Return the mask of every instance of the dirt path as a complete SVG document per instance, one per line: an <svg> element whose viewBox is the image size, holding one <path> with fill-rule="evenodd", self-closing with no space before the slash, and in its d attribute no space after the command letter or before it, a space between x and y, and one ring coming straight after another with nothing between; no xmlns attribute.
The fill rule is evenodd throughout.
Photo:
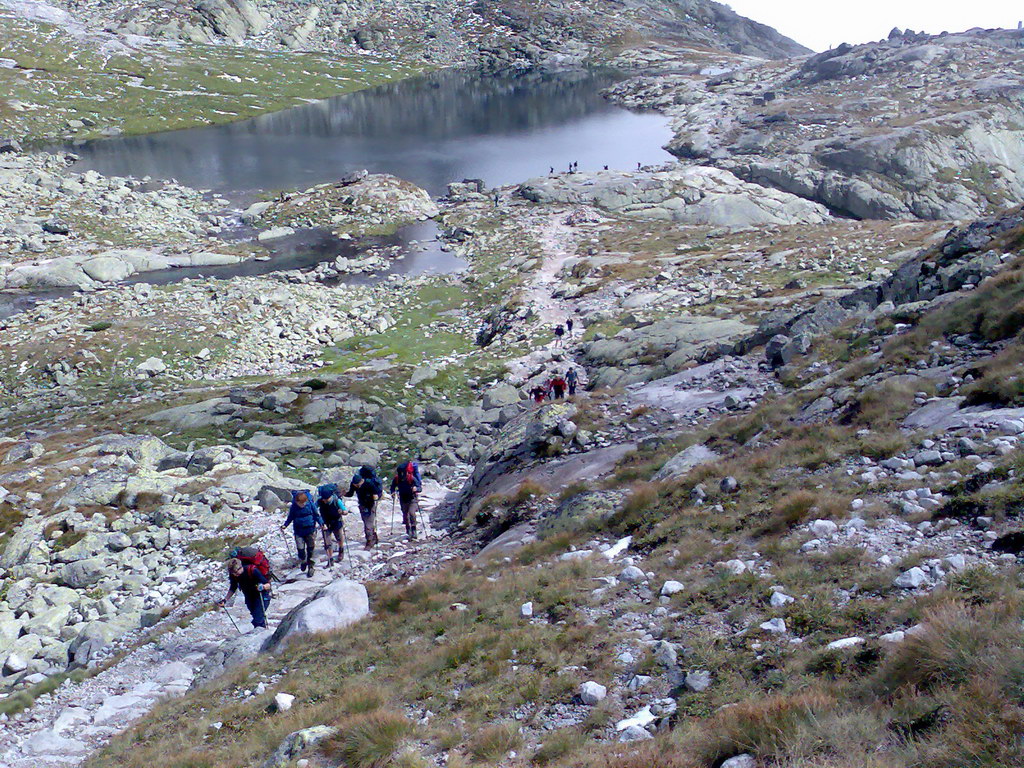
<svg viewBox="0 0 1024 768"><path fill-rule="evenodd" d="M79 764L113 737L147 713L160 699L185 694L204 665L228 643L240 637L234 623L256 646L268 633L253 630L243 601L237 596L228 613L217 610L201 613L183 627L174 626L186 616L223 597L227 581L222 579L183 602L153 630L160 635L136 648L111 668L81 683L66 682L51 694L41 697L33 707L3 723L0 729L0 765L4 768L54 768ZM260 515L244 522L255 525L262 533L260 544L282 578L267 614L271 630L292 610L337 577L365 581L388 571L397 559L410 558L430 562L442 559L445 545L429 527L429 512L446 494L448 490L428 481L422 501L423 511L421 526L428 526L419 542L407 542L399 513L392 534L390 500L381 501L377 524L381 545L375 552L367 551L362 542L363 530L358 512L345 515L345 531L349 551L343 561L328 569L321 544L316 553L317 569L311 579L299 572L292 554L293 541L285 552L285 539L277 529L282 515Z"/></svg>

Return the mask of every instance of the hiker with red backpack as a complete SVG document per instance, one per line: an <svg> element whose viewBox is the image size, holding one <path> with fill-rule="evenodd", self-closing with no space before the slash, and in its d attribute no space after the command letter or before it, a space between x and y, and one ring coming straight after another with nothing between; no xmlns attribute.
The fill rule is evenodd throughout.
<svg viewBox="0 0 1024 768"><path fill-rule="evenodd" d="M287 518L281 527L282 531L292 524L300 568L306 572L307 577L312 578L314 569L315 534L318 528L324 529L324 521L317 507L312 501L310 492L301 490L292 492L292 500Z"/></svg>
<svg viewBox="0 0 1024 768"><path fill-rule="evenodd" d="M403 523L410 540L415 540L417 536L418 495L422 492L422 480L417 462L409 460L397 466L395 475L390 486L390 492L393 498L397 495L402 514Z"/></svg>
<svg viewBox="0 0 1024 768"><path fill-rule="evenodd" d="M543 403L548 392L544 386L537 385L532 388L529 393L535 403L539 405Z"/></svg>
<svg viewBox="0 0 1024 768"><path fill-rule="evenodd" d="M567 383L560 373L555 372L549 382L549 389L552 394L552 399L558 400L563 398L567 387Z"/></svg>
<svg viewBox="0 0 1024 768"><path fill-rule="evenodd" d="M253 628L267 628L266 611L272 598L272 591L269 575L265 575L256 564L245 565L239 557L231 557L227 563L227 569L229 576L229 589L224 599L218 602L219 607L226 608L237 590L242 592L246 606L250 612Z"/></svg>

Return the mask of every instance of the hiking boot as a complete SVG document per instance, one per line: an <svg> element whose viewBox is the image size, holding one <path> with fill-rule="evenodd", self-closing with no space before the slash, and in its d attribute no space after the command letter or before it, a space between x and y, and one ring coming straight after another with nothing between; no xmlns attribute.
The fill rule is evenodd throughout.
<svg viewBox="0 0 1024 768"><path fill-rule="evenodd" d="M312 578L314 574L314 570L311 566L307 571L306 575L307 575L308 578Z"/></svg>

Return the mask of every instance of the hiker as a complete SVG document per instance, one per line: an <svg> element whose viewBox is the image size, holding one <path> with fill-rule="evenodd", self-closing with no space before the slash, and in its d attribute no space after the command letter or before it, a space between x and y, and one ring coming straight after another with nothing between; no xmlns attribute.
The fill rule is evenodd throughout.
<svg viewBox="0 0 1024 768"><path fill-rule="evenodd" d="M530 390L529 393L535 403L539 405L543 403L546 397L547 391L543 386L537 385Z"/></svg>
<svg viewBox="0 0 1024 768"><path fill-rule="evenodd" d="M383 497L383 485L374 468L364 465L352 479L349 489L345 494L346 497L356 496L363 524L367 550L371 549L379 543L379 539L376 529L376 510L377 502Z"/></svg>
<svg viewBox="0 0 1024 768"><path fill-rule="evenodd" d="M267 628L266 611L272 597L272 590L269 577L263 574L256 565L243 565L242 560L236 557L232 557L226 562L229 579L229 589L224 599L218 602L219 607L225 608L238 589L242 592L246 606L250 612L253 628Z"/></svg>
<svg viewBox="0 0 1024 768"><path fill-rule="evenodd" d="M574 321L571 317L566 320L566 327L568 335L571 336L573 332L574 325Z"/></svg>
<svg viewBox="0 0 1024 768"><path fill-rule="evenodd" d="M339 561L344 555L344 549L343 516L347 511L344 501L338 496L338 486L334 484L327 484L318 487L318 508L326 530L325 545L328 549L328 557L330 557L330 536L332 536L337 544Z"/></svg>
<svg viewBox="0 0 1024 768"><path fill-rule="evenodd" d="M315 536L318 526L322 529L324 525L324 521L308 492L300 490L292 492L292 500L287 518L280 528L284 531L290 523L292 525L300 569L306 572L307 577L312 578L314 569Z"/></svg>
<svg viewBox="0 0 1024 768"><path fill-rule="evenodd" d="M577 390L578 380L578 375L575 368L570 367L565 374L565 380L568 386L568 393L570 397L575 396Z"/></svg>
<svg viewBox="0 0 1024 768"><path fill-rule="evenodd" d="M563 399L564 397L567 386L567 382L560 374L555 372L549 382L549 389L552 394L552 398L556 400Z"/></svg>
<svg viewBox="0 0 1024 768"><path fill-rule="evenodd" d="M562 346L563 338L565 334L565 329L563 325L557 325L554 330L555 341L555 345L559 347Z"/></svg>
<svg viewBox="0 0 1024 768"><path fill-rule="evenodd" d="M402 514L403 525L410 540L417 540L417 530L418 496L422 491L422 481L418 464L410 460L398 465L390 487L390 492L393 498L397 495Z"/></svg>

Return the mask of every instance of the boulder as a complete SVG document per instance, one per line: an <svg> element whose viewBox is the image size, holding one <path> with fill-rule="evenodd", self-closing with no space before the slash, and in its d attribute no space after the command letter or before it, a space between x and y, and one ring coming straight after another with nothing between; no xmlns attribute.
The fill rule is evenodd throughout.
<svg viewBox="0 0 1024 768"><path fill-rule="evenodd" d="M207 657L192 683L192 687L197 687L244 663L258 654L264 645L274 633L269 629L251 631L222 643L216 650Z"/></svg>
<svg viewBox="0 0 1024 768"><path fill-rule="evenodd" d="M580 685L579 690L579 696L583 704L590 706L596 705L605 699L607 694L607 687L591 680Z"/></svg>
<svg viewBox="0 0 1024 768"><path fill-rule="evenodd" d="M365 587L360 583L347 579L338 579L328 585L288 614L264 645L263 650L271 651L281 648L292 638L303 635L340 629L361 619L369 614L368 596Z"/></svg>
<svg viewBox="0 0 1024 768"><path fill-rule="evenodd" d="M655 482L659 482L676 479L685 475L695 467L712 462L718 459L719 455L712 450L699 443L682 450L667 461L651 479Z"/></svg>
<svg viewBox="0 0 1024 768"><path fill-rule="evenodd" d="M607 491L588 491L576 494L562 501L552 513L542 519L537 529L537 536L543 539L567 531L578 531L589 521L596 519L607 519L621 506L626 497L625 492L614 490Z"/></svg>
<svg viewBox="0 0 1024 768"><path fill-rule="evenodd" d="M167 368L166 364L160 359L155 357L151 357L136 366L135 371L137 374L149 377L154 377L166 372Z"/></svg>
<svg viewBox="0 0 1024 768"><path fill-rule="evenodd" d="M123 280L136 272L135 266L118 258L100 256L81 263L81 270L96 282L115 282Z"/></svg>
<svg viewBox="0 0 1024 768"><path fill-rule="evenodd" d="M553 402L525 412L513 419L501 429L463 487L454 506L454 513L457 519L464 517L480 498L485 496L489 485L502 476L521 468L531 461L560 452L564 444L564 437L560 434L559 427L562 422L571 419L577 411L575 405L565 402Z"/></svg>
<svg viewBox="0 0 1024 768"><path fill-rule="evenodd" d="M384 407L375 416L372 425L373 431L381 434L390 435L396 435L400 434L408 420L404 414L393 408L389 407Z"/></svg>
<svg viewBox="0 0 1024 768"><path fill-rule="evenodd" d="M98 558L89 558L65 564L59 573L58 579L59 583L72 588L81 589L92 586L108 575L108 569L102 560Z"/></svg>
<svg viewBox="0 0 1024 768"><path fill-rule="evenodd" d="M483 394L482 407L485 410L499 409L506 406L519 404L521 400L520 393L516 388L509 385L499 385L488 390Z"/></svg>

